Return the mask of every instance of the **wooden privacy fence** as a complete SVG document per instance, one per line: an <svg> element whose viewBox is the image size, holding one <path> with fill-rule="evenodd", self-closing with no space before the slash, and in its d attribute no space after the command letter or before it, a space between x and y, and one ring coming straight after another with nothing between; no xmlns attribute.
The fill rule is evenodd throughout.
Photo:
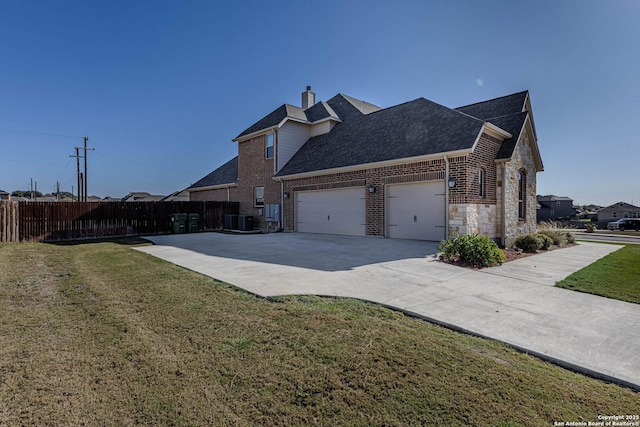
<svg viewBox="0 0 640 427"><path fill-rule="evenodd" d="M18 242L19 240L18 229L19 231L18 222L18 202L5 200L0 200L0 242Z"/></svg>
<svg viewBox="0 0 640 427"><path fill-rule="evenodd" d="M17 236L11 241L56 241L107 237L163 234L171 232L171 215L176 213L199 214L198 231L211 231L224 228L224 214L238 214L239 204L235 202L220 202L206 201L204 202L17 202Z"/></svg>

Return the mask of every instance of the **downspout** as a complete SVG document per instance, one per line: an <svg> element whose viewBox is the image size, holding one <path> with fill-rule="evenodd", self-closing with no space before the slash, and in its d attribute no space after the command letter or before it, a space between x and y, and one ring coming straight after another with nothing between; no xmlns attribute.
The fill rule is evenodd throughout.
<svg viewBox="0 0 640 427"><path fill-rule="evenodd" d="M280 193L281 199L280 220L278 224L279 228L283 231L285 227L284 218L284 184L282 180L283 179L279 179L281 186L281 195Z"/></svg>
<svg viewBox="0 0 640 427"><path fill-rule="evenodd" d="M506 162L503 162L502 165L502 198L501 202L502 206L502 219L501 221L503 245L506 247L507 239L507 224L506 226L507 221L506 216L507 216L506 207L506 193L507 187L506 189L507 184L506 179Z"/></svg>
<svg viewBox="0 0 640 427"><path fill-rule="evenodd" d="M448 155L444 155L445 165L445 240L449 240L449 229L450 231L449 222L449 208L450 210L449 201L449 160L447 156Z"/></svg>
<svg viewBox="0 0 640 427"><path fill-rule="evenodd" d="M225 186L227 190L227 202L230 202L230 189L228 185Z"/></svg>

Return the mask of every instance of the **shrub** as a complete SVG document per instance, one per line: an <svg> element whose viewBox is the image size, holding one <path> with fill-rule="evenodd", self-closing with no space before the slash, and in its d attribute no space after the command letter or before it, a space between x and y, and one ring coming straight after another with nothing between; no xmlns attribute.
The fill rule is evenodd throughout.
<svg viewBox="0 0 640 427"><path fill-rule="evenodd" d="M554 242L552 238L544 234L540 233L539 233L535 236L542 242L542 246L541 249L544 250L548 250L550 246L554 244Z"/></svg>
<svg viewBox="0 0 640 427"><path fill-rule="evenodd" d="M543 234L548 236L553 239L553 243L558 246L562 246L567 244L567 242L572 243L575 241L575 237L564 229L563 225L557 222L549 221L547 222L541 222L538 226L538 230L539 234Z"/></svg>
<svg viewBox="0 0 640 427"><path fill-rule="evenodd" d="M438 250L442 252L442 257L447 260L451 260L458 258L475 266L488 267L502 264L505 260L505 256L494 241L485 236L480 236L473 234L468 235L458 234L447 240L440 243Z"/></svg>
<svg viewBox="0 0 640 427"><path fill-rule="evenodd" d="M553 239L553 244L559 246L564 246L567 242L567 235L568 233L560 229L543 229L539 230L539 234L545 235Z"/></svg>
<svg viewBox="0 0 640 427"><path fill-rule="evenodd" d="M523 235L516 238L514 245L519 248L526 252L535 252L543 247L543 242L538 236L534 235Z"/></svg>

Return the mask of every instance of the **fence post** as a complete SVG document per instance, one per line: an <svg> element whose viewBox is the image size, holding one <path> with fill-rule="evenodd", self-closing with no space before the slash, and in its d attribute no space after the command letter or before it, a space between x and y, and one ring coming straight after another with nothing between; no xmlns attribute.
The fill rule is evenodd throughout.
<svg viewBox="0 0 640 427"><path fill-rule="evenodd" d="M18 218L19 212L18 207L18 203L10 200L2 200L0 203L0 242L5 243L12 243L19 242L19 235Z"/></svg>

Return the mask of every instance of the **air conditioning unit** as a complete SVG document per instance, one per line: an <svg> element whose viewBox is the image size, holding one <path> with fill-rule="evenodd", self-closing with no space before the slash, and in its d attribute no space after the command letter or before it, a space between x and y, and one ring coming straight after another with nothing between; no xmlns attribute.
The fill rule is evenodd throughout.
<svg viewBox="0 0 640 427"><path fill-rule="evenodd" d="M239 215L238 218L238 229L241 231L252 231L254 227L254 217L249 215Z"/></svg>

